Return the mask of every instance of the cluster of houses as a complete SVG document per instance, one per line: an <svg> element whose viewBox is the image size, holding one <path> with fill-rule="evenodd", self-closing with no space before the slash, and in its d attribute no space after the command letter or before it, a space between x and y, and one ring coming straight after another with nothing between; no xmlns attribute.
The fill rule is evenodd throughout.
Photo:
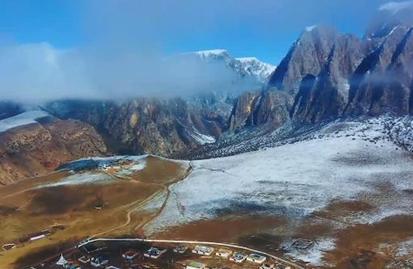
<svg viewBox="0 0 413 269"><path fill-rule="evenodd" d="M233 252L232 250L225 248L219 248L215 253L215 255L224 259L227 259L235 263L240 264L246 261L255 264L260 265L259 269L293 269L289 266L285 266L281 264L277 263L268 263L266 256L255 253L246 254L242 252ZM204 256L210 256L214 254L215 248L208 246L196 245L192 251L192 253ZM206 269L207 267L205 264L193 261L191 261L186 265L186 269Z"/></svg>
<svg viewBox="0 0 413 269"><path fill-rule="evenodd" d="M282 265L274 262L269 264L266 256L256 253L252 253L248 254L226 248L220 248L216 250L214 247L202 245L197 245L190 251L195 254L202 256L216 256L233 262L239 264L246 262L253 264L259 265L259 269L292 269L291 267ZM104 255L100 255L89 258L90 257L84 256L78 258L78 263L73 262L66 260L62 254L56 264L66 269L81 269L80 264L89 265L95 268L116 269L120 269L112 265L109 265L110 261L108 257ZM156 260L160 258L163 254L167 252L167 249L152 246L143 253L143 257ZM140 256L140 253L134 250L128 250L122 254L122 258L130 264L138 257ZM185 264L185 269L207 269L208 267L202 263L194 261L190 261ZM180 245L174 248L172 252L179 254L185 254L188 250L188 246Z"/></svg>
<svg viewBox="0 0 413 269"><path fill-rule="evenodd" d="M109 259L108 257L104 255L100 255L95 257L90 258L86 256L82 256L76 261L66 259L61 253L60 257L56 263L56 264L64 269L82 269L82 268L81 264L85 265L90 264L90 266L97 268L114 269L121 269L119 268L114 266L108 265L109 263Z"/></svg>
<svg viewBox="0 0 413 269"><path fill-rule="evenodd" d="M113 174L117 173L123 169L129 169L133 167L134 163L134 161L126 159L121 159L117 160L112 160L100 161L98 164L98 168L108 173Z"/></svg>

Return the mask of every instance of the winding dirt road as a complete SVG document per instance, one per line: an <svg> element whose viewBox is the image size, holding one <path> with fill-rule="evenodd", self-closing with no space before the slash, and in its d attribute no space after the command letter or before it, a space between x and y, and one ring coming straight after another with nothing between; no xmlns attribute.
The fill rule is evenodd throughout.
<svg viewBox="0 0 413 269"><path fill-rule="evenodd" d="M148 223L160 215L164 209L169 199L171 193L170 186L188 177L192 171L192 165L189 161L185 174L177 180L171 181L164 184L160 183L151 183L136 181L140 183L154 185L161 188L160 190L154 193L142 201L138 200L131 203L122 207L128 208L133 207L126 211L126 221L122 224L104 231L92 235L88 238L95 238L112 232L126 227L131 224L132 218L132 214L137 211L144 208L143 207L155 198L163 193L166 193L166 196L160 208L149 218L135 227L134 231L144 228ZM124 176L117 176L110 174L108 175L117 179L126 180L137 180Z"/></svg>

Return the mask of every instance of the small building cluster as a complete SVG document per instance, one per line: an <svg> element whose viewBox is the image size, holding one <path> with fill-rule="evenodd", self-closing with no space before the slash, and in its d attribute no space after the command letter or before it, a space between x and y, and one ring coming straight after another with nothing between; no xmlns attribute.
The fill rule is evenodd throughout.
<svg viewBox="0 0 413 269"><path fill-rule="evenodd" d="M168 250L166 249L161 249L154 247L152 247L144 253L144 257L155 259L157 259Z"/></svg>
<svg viewBox="0 0 413 269"><path fill-rule="evenodd" d="M101 252L103 249L95 246L96 251L86 251L82 256L74 258L75 261L67 260L62 254L55 264L64 269L100 268L105 269L121 269L113 265L113 263L119 263L119 258L121 258L121 264L125 265L129 268L159 268L157 267L151 267L152 262L147 260L148 264L145 264L145 259L158 260L162 255L168 251L168 248L161 248L158 246L151 246L145 249L138 250L130 249L123 252L119 257L112 260L106 255ZM195 245L188 254L181 257L186 259L191 257L191 253L202 256L204 259L209 257L211 258L215 257L229 261L244 267L243 263L246 262L250 264L248 268L255 264L257 265L256 269L292 269L291 267L280 264L273 260L269 262L266 255L258 253L247 253L240 251L235 251L230 248L232 247L215 249L214 247L206 245ZM195 260L188 260L180 264L186 269L206 269L210 267L203 263ZM184 254L188 252L189 247L185 245L177 245L171 250L176 254ZM166 259L170 258L169 254ZM102 252L107 254L107 251Z"/></svg>

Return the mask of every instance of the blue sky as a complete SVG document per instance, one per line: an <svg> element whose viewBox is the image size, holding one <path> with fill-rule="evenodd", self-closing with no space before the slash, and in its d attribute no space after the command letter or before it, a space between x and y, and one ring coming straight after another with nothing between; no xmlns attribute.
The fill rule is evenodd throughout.
<svg viewBox="0 0 413 269"><path fill-rule="evenodd" d="M362 35L369 22L376 14L378 7L388 1L376 0L216 0L145 0L128 1L124 0L90 0L86 1L70 0L0 0L0 42L23 44L46 42L56 48L61 49L110 45L111 49L122 48L151 47L165 54L205 49L222 48L228 49L233 56L254 56L274 64L278 63L306 25L323 24L333 25L341 31Z"/></svg>

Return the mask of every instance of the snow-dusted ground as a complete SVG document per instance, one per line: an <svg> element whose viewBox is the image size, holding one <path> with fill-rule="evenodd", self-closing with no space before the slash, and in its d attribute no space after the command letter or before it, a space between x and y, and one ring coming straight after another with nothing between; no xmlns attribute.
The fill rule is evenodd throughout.
<svg viewBox="0 0 413 269"><path fill-rule="evenodd" d="M104 184L109 183L114 180L111 176L101 173L84 173L80 174L74 174L64 178L58 182L42 185L37 188L53 187L64 186L76 185L95 184Z"/></svg>
<svg viewBox="0 0 413 269"><path fill-rule="evenodd" d="M71 175L64 178L57 182L39 186L38 188L51 187L74 185L97 184L107 184L112 182L118 178L113 176L125 177L144 169L146 166L146 159L147 155L142 155L140 156L122 156L100 157L83 158L69 163L63 166L62 170L76 171ZM115 168L117 171L109 173L105 169ZM123 165L121 161L129 161L133 162L126 165Z"/></svg>
<svg viewBox="0 0 413 269"><path fill-rule="evenodd" d="M378 208L372 212L364 212L345 220L354 223L376 222L387 216L405 213L413 214L413 201L406 191L413 189L413 161L410 155L392 142L389 137L382 121L363 122L332 123L316 133L300 141L275 147L228 157L196 161L191 162L194 170L187 179L172 186L172 194L161 215L147 226L147 232L152 233L168 227L206 218L213 218L222 214L267 214L287 216L292 219L302 218L317 210L324 208L332 199L347 200L365 200ZM318 261L323 248L313 250L307 257L309 261ZM385 186L389 191L383 192L381 186ZM296 254L305 261L306 257ZM331 241L326 246L331 247Z"/></svg>
<svg viewBox="0 0 413 269"><path fill-rule="evenodd" d="M396 255L400 257L408 256L413 254L413 238L410 239L405 241L399 244Z"/></svg>
<svg viewBox="0 0 413 269"><path fill-rule="evenodd" d="M3 132L10 130L10 129L30 124L35 123L40 119L51 116L49 114L43 111L37 110L33 111L30 111L22 113L12 117L1 120L0 121L0 133Z"/></svg>
<svg viewBox="0 0 413 269"><path fill-rule="evenodd" d="M335 240L331 238L322 238L318 240L317 241L312 248L310 248L307 250L298 250L293 248L289 248L288 251L288 256L290 256L296 259L303 260L307 261L308 262L313 265L321 265L323 262L323 254L328 251L334 249L335 245ZM285 245L289 245L292 243L290 242L285 242Z"/></svg>

